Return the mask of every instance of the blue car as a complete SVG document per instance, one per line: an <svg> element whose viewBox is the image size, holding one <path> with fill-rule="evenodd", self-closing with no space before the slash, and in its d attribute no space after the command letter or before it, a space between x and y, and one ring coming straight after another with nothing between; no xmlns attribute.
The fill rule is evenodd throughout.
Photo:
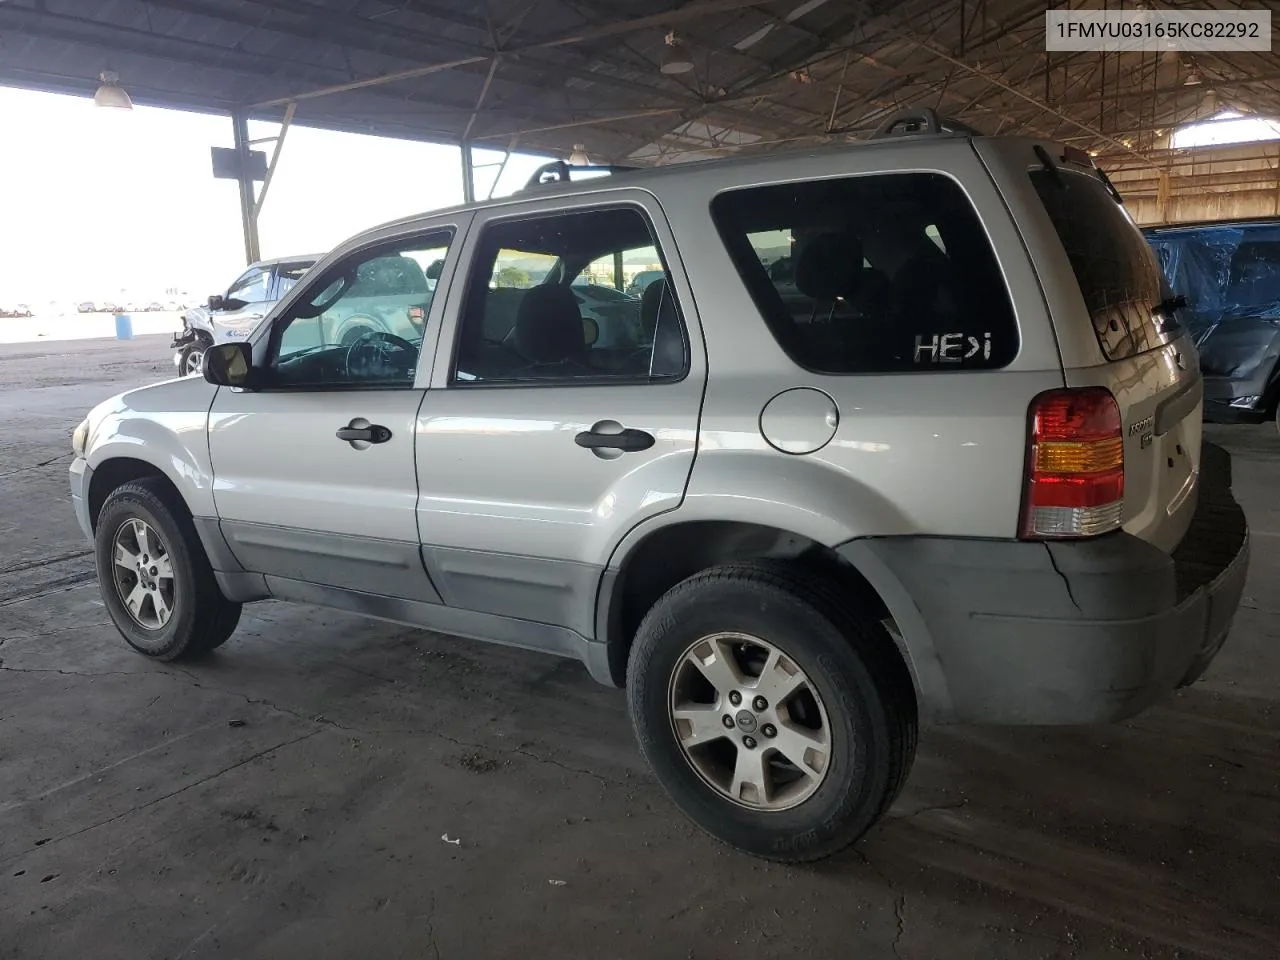
<svg viewBox="0 0 1280 960"><path fill-rule="evenodd" d="M1178 317L1195 336L1204 383L1206 421L1259 423L1276 417L1280 402L1280 218L1240 222L1223 222L1152 228L1143 231L1158 257L1172 291L1187 300Z"/></svg>

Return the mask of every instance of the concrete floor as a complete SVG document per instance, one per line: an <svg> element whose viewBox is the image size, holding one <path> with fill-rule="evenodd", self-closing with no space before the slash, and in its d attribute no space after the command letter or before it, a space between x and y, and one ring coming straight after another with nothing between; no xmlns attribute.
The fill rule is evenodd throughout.
<svg viewBox="0 0 1280 960"><path fill-rule="evenodd" d="M154 664L131 652L108 623L68 498L69 432L92 404L121 389L171 375L164 339L0 347L0 761L0 958L469 958L492 957L747 958L791 956L897 958L1275 958L1280 931L1280 593L1279 439L1273 426L1211 430L1236 456L1236 488L1254 529L1253 571L1234 633L1205 680L1128 724L1081 730L940 728L924 731L914 773L890 817L847 854L811 868L759 863L712 842L686 824L639 762L619 693L597 687L575 663L274 602L247 608L238 633L206 664L178 667Z"/></svg>

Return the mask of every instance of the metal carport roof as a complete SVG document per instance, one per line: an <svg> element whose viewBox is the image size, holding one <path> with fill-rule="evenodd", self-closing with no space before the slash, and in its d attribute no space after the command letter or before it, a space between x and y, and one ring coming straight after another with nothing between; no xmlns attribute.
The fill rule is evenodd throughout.
<svg viewBox="0 0 1280 960"><path fill-rule="evenodd" d="M0 83L63 92L92 94L102 70L114 70L135 102L280 120L292 103L297 122L328 128L477 146L567 154L582 143L594 161L654 163L866 135L886 115L905 106L925 104L987 133L1029 133L1062 139L1096 152L1108 167L1163 186L1165 195L1191 183L1177 168L1167 137L1174 126L1227 109L1280 117L1280 57L1275 53L1045 53L1045 3L1020 0L609 0L101 0L10 0L0 3ZM686 47L695 68L669 76L659 69L671 30ZM1263 151L1245 161L1259 183L1274 183L1274 160ZM1166 0L1161 9L1199 9L1205 4ZM1216 6L1237 10L1236 0L1217 0Z"/></svg>

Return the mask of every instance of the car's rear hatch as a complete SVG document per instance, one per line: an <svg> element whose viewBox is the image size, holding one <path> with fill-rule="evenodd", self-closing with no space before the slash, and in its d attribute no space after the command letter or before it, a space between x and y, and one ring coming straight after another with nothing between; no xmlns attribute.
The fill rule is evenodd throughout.
<svg viewBox="0 0 1280 960"><path fill-rule="evenodd" d="M1110 184L1083 152L1064 150L1060 145L1023 142L1001 152L994 172L1024 233L1053 317L1066 387L1106 387L1119 405L1123 444L1124 494L1121 522L1126 531L1171 552L1183 538L1196 508L1202 421L1203 389L1194 340L1182 325L1157 258Z"/></svg>

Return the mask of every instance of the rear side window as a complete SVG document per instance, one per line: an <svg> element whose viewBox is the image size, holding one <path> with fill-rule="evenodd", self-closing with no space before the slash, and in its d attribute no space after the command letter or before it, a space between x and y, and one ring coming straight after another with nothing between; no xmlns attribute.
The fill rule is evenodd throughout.
<svg viewBox="0 0 1280 960"><path fill-rule="evenodd" d="M995 369L1009 364L1019 351L1017 324L998 262L972 205L955 181L938 174L914 173L865 176L738 189L718 195L711 204L712 217L743 282L777 341L796 363L816 373L833 374Z"/></svg>
<svg viewBox="0 0 1280 960"><path fill-rule="evenodd" d="M1066 170L1035 170L1030 176L1063 244L1087 306L1100 347L1107 360L1121 360L1164 345L1178 326L1171 316L1160 309L1167 294L1157 257L1121 204L1115 200L1099 177Z"/></svg>

